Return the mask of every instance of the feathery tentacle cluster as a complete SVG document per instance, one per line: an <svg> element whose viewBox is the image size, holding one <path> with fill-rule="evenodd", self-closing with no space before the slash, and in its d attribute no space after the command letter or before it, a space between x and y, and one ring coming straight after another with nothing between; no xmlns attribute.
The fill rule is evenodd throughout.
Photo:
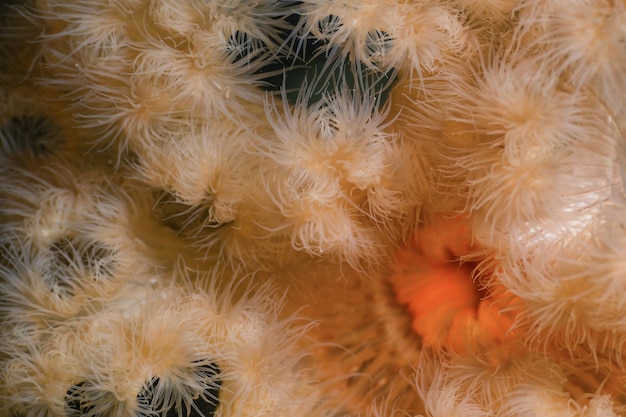
<svg viewBox="0 0 626 417"><path fill-rule="evenodd" d="M622 0L383 0L226 1L118 0L34 0L0 3L0 414L12 417L77 416L418 415L433 416L615 416L626 413L624 264L626 36L626 3ZM319 324L313 327L295 318L302 314Z"/></svg>

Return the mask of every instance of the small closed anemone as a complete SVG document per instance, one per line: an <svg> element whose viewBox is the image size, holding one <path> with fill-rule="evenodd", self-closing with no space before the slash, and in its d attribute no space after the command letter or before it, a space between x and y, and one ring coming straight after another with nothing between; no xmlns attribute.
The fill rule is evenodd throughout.
<svg viewBox="0 0 626 417"><path fill-rule="evenodd" d="M249 277L227 276L216 273L199 273L192 282L186 274L139 283L122 297L111 297L108 303L98 303L69 320L55 324L45 331L46 337L34 338L29 345L26 333L11 332L2 335L2 380L11 382L0 386L0 409L4 415L29 417L66 415L71 416L221 416L330 415L320 404L316 383L310 379L304 363L305 352L295 345L309 325L295 317L279 318L283 299L268 285L253 286Z"/></svg>
<svg viewBox="0 0 626 417"><path fill-rule="evenodd" d="M456 124L455 131L445 138L442 154L449 160L439 167L443 177L460 186L445 191L446 183L441 183L442 193L466 196L466 204L462 211L471 215L475 237L484 245L513 250L524 250L522 242L516 241L516 237L526 235L530 229L546 224L578 219L580 212L605 197L615 176L616 140L596 100L580 91L571 91L560 87L555 79L533 76L533 65L526 61L511 65L502 62L484 66L483 73L477 76L475 87L459 88L461 100L453 106L450 120Z"/></svg>
<svg viewBox="0 0 626 417"><path fill-rule="evenodd" d="M275 232L289 236L294 248L316 256L330 256L357 269L370 268L378 263L385 251L384 245L400 237L401 223L412 221L419 198L412 192L410 154L403 151L403 145L390 128L385 109L379 109L377 96L370 96L370 90L357 88L352 91L345 89L326 96L310 106L308 98L314 91L306 90L292 108L283 97L282 109L272 99L267 102L267 116L274 130L266 137L259 137L251 151L263 156L268 161L264 180L267 192L283 216L282 227Z"/></svg>
<svg viewBox="0 0 626 417"><path fill-rule="evenodd" d="M551 0L546 2L524 1L517 7L520 23L515 30L520 38L532 38L524 45L530 56L544 71L561 75L576 89L590 88L613 113L623 107L623 92L626 87L626 47L624 41L626 34L624 22L626 18L626 4L622 1L600 0L578 0L556 1Z"/></svg>

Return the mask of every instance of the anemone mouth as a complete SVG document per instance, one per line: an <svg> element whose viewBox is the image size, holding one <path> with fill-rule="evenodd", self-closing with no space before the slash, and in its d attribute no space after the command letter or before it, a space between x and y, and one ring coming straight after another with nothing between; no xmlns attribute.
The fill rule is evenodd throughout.
<svg viewBox="0 0 626 417"><path fill-rule="evenodd" d="M481 264L484 251L472 243L469 231L462 220L440 218L422 227L414 237L415 245L401 249L396 254L396 264L390 280L397 302L405 307L411 318L413 331L420 337L423 346L427 348L437 348L461 351L470 350L501 342L507 337L514 320L507 314L503 313L504 306L500 291L487 284L490 280L489 273L477 273ZM466 257L472 261L465 261Z"/></svg>

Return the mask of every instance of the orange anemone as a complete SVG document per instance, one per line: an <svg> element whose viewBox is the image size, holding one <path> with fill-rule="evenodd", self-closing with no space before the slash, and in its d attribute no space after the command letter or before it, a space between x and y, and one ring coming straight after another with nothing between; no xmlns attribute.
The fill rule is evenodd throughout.
<svg viewBox="0 0 626 417"><path fill-rule="evenodd" d="M406 306L412 317L412 328L420 336L425 347L444 347L459 351L502 342L507 338L514 319L510 310L505 308L510 304L509 294L490 282L489 273L476 274L477 267L482 259L475 254L485 253L471 241L471 234L462 219L457 218L451 219L440 217L420 228L414 238L415 245L399 250L396 255L396 268L390 279L399 302Z"/></svg>

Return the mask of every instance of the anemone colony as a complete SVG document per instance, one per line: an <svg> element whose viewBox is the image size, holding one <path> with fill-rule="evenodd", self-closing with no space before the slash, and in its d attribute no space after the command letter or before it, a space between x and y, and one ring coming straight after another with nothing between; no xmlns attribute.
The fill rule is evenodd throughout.
<svg viewBox="0 0 626 417"><path fill-rule="evenodd" d="M0 415L9 417L246 416L539 416L611 417L626 414L626 196L625 187L626 0L70 0L26 0L0 3Z"/></svg>

